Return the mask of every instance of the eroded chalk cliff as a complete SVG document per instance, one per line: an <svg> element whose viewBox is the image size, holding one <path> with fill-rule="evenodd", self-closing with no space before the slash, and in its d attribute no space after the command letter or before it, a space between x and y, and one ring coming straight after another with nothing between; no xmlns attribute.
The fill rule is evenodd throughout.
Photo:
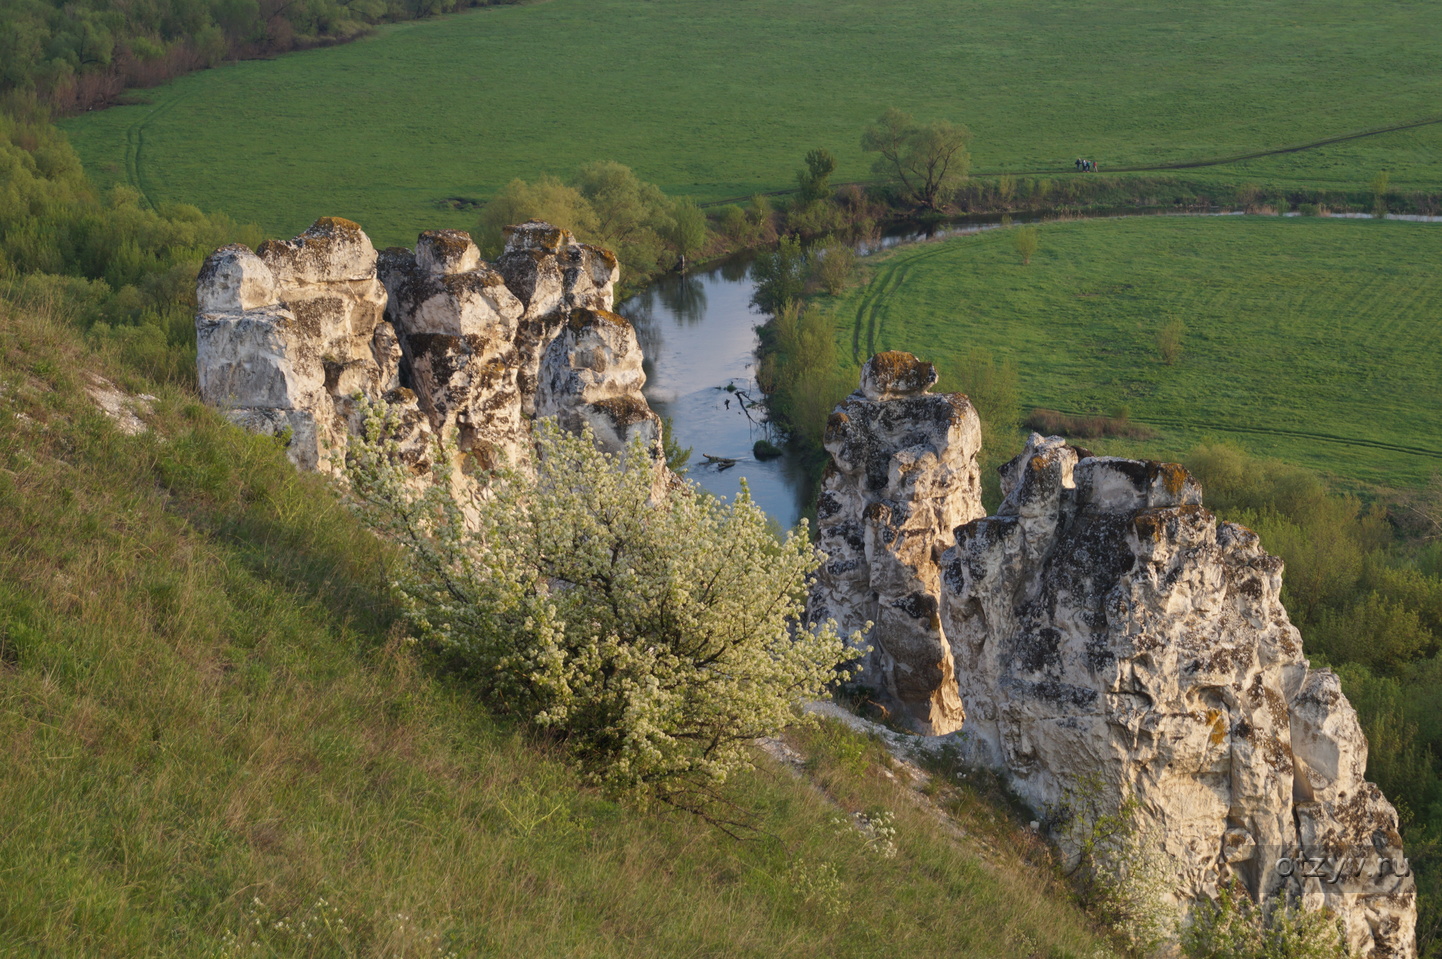
<svg viewBox="0 0 1442 959"><path fill-rule="evenodd" d="M962 397L924 397L917 388L933 377L910 355L882 354L866 364L862 390L839 405L826 434L832 461L818 507L827 562L814 592L813 613L834 616L849 626L875 621L864 679L927 733L961 727L952 738L970 760L999 770L1067 845L1066 818L1084 801L1103 815L1125 808L1168 879L1164 895L1180 917L1224 883L1240 882L1258 902L1285 896L1337 914L1357 955L1415 956L1415 886L1403 858L1396 811L1365 778L1367 742L1333 672L1311 668L1279 598L1283 567L1244 526L1219 521L1203 507L1199 484L1179 465L1090 456L1057 438L1032 437L1025 451L1002 470L1003 503L995 516L983 516L976 477L976 418Z"/></svg>
<svg viewBox="0 0 1442 959"><path fill-rule="evenodd" d="M325 217L292 241L267 241L255 251L233 244L208 257L198 279L198 362L201 396L246 429L288 438L287 455L301 468L340 473L350 436L360 428L360 397L388 404L401 420L403 454L418 472L428 465L436 436L454 440L460 474L527 462L530 420L536 416L556 416L567 429L589 426L601 447L618 452L639 436L657 462L661 459L660 421L641 395L644 378L635 330L611 310L619 269L614 256L546 223L531 222L509 229L505 251L495 264L484 262L469 235L452 229L421 233L415 250L392 248L378 254L357 223Z"/></svg>

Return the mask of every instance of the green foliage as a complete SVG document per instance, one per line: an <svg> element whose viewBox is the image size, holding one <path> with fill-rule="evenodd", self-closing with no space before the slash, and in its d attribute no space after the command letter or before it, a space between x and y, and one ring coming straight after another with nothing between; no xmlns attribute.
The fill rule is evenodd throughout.
<svg viewBox="0 0 1442 959"><path fill-rule="evenodd" d="M1028 265L1039 248L1039 230L1035 227L1019 227L1014 229L1012 238L1014 248L1022 260L1023 265Z"/></svg>
<svg viewBox="0 0 1442 959"><path fill-rule="evenodd" d="M675 199L670 205L670 224L663 224L661 235L667 246L677 255L679 267L683 269L687 260L706 246L709 236L706 216L696 202L688 197Z"/></svg>
<svg viewBox="0 0 1442 959"><path fill-rule="evenodd" d="M836 404L853 390L858 372L843 363L829 324L819 311L804 308L798 301L791 301L780 310L763 330L765 348L757 381L767 393L768 408L774 418L785 426L791 440L814 456L819 456L825 424Z"/></svg>
<svg viewBox="0 0 1442 959"><path fill-rule="evenodd" d="M1157 348L1159 356L1165 366L1174 366L1180 360L1183 354L1183 344L1185 333L1185 323L1178 317L1174 317L1162 325L1156 335Z"/></svg>
<svg viewBox="0 0 1442 959"><path fill-rule="evenodd" d="M811 277L822 290L833 296L840 294L849 284L857 268L858 258L854 246L829 236L815 245L809 252Z"/></svg>
<svg viewBox="0 0 1442 959"><path fill-rule="evenodd" d="M1159 838L1143 826L1137 801L1129 797L1114 807L1104 798L1111 792L1095 775L1071 785L1058 807L1047 811L1053 834L1072 865L1071 874L1083 903L1138 954L1147 955L1174 936L1178 918L1174 907L1165 900L1165 891L1173 881L1172 863L1161 848Z"/></svg>
<svg viewBox="0 0 1442 959"><path fill-rule="evenodd" d="M714 790L751 762L749 743L795 721L795 708L847 674L844 664L855 655L830 624L811 631L801 624L808 576L820 562L803 529L777 541L763 512L744 493L733 503L689 491L653 505L651 460L639 442L620 457L600 453L590 436L571 436L549 422L538 429L536 475L499 474L475 509L473 533L451 495L448 470L439 466L426 490L416 493L404 468L392 462L391 426L381 409L370 408L366 421L368 441L357 444L350 474L376 529L408 551L397 578L412 626L427 643L455 655L487 703L562 735L590 780L615 793L658 800L707 815L718 814Z"/></svg>
<svg viewBox="0 0 1442 959"><path fill-rule="evenodd" d="M905 199L920 209L939 212L950 200L950 195L965 178L970 168L970 156L966 149L971 134L966 128L947 121L936 121L926 124L917 123L911 115L893 107L886 110L874 123L863 131L861 141L862 151L879 154L872 169L877 176L895 183Z"/></svg>
<svg viewBox="0 0 1442 959"><path fill-rule="evenodd" d="M805 205L828 198L831 192L830 178L836 167L836 158L822 147L807 152L805 159L806 167L797 173L798 193L800 201Z"/></svg>
<svg viewBox="0 0 1442 959"><path fill-rule="evenodd" d="M1327 911L1315 911L1280 901L1258 907L1244 892L1229 886L1222 886L1216 902L1199 907L1181 938L1182 953L1188 959L1348 959L1349 953L1342 924Z"/></svg>
<svg viewBox="0 0 1442 959"><path fill-rule="evenodd" d="M475 229L475 238L484 255L494 258L504 247L504 228L533 219L543 220L583 238L598 236L600 228L599 217L589 201L577 188L549 175L543 175L533 182L516 179L511 181L485 205Z"/></svg>
<svg viewBox="0 0 1442 959"><path fill-rule="evenodd" d="M684 475L693 452L692 446L683 447L676 441L671 416L662 416L662 431L663 453L667 468L679 475Z"/></svg>
<svg viewBox="0 0 1442 959"><path fill-rule="evenodd" d="M807 257L802 248L800 239L792 234L781 238L775 250L758 254L752 267L752 275L756 285L751 304L764 313L777 314L791 304L798 303L804 292L807 273Z"/></svg>
<svg viewBox="0 0 1442 959"><path fill-rule="evenodd" d="M569 184L547 174L532 182L515 179L485 205L475 230L477 242L485 255L495 257L504 246L504 227L537 218L571 231L581 240L614 250L623 265L623 282L635 284L703 249L709 237L705 215L690 198L669 199L653 184L642 182L631 169L615 162L593 162L580 167Z"/></svg>

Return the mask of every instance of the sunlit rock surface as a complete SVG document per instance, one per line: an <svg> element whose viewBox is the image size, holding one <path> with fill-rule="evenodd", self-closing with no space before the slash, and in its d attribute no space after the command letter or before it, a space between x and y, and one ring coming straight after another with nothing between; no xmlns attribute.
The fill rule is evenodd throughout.
<svg viewBox="0 0 1442 959"><path fill-rule="evenodd" d="M1259 901L1286 895L1339 916L1358 955L1415 956L1415 885L1405 865L1396 812L1375 785L1364 781L1367 741L1334 673L1311 669L1280 600L1283 567L1245 527L1219 521L1203 507L1201 486L1179 465L1091 456L1056 437L1031 436L1025 451L1001 470L1004 502L994 516L982 516L976 466L980 429L966 397L928 395L935 371L909 354L888 353L867 362L859 390L836 407L824 439L831 458L817 507L825 562L812 593L811 618L835 617L847 630L875 621L861 681L921 732L946 733L969 761L999 769L1071 855L1068 814L1086 804L1104 815L1128 807L1159 863L1169 907L1181 918L1224 882L1238 881Z"/></svg>
<svg viewBox="0 0 1442 959"><path fill-rule="evenodd" d="M1182 911L1232 877L1260 900L1290 892L1343 918L1352 947L1362 955L1413 956L1416 896L1411 876L1379 875L1403 860L1396 812L1375 786L1364 781L1367 742L1334 673L1311 669L1280 600L1282 561L1266 553L1250 529L1216 520L1203 506L1200 485L1179 465L1080 455L1061 439L1032 436L1024 453L1002 470L1004 501L996 514L963 525L942 560L941 619L953 651L960 698L968 714L960 739L972 760L1005 770L1015 790L1039 811L1074 805L1080 784L1091 784L1112 810L1133 797L1139 827L1157 843L1176 884L1173 897ZM1359 859L1364 875L1335 883L1301 876L1307 869L1277 863L1311 856Z"/></svg>
<svg viewBox="0 0 1442 959"><path fill-rule="evenodd" d="M267 241L255 252L237 244L217 251L204 263L198 282L198 365L202 397L245 428L286 438L290 458L301 467L339 473L349 438L360 427L358 396L389 404L402 423L402 453L417 471L425 470L437 435L454 442L460 474L528 461L530 417L555 416L569 429L591 426L601 447L618 451L637 434L661 461L660 422L640 394L645 379L633 328L610 311L619 266L610 252L579 243L566 231L534 221L509 229L506 249L495 265L483 261L469 235L455 229L422 232L414 250L390 249L378 254L358 224L326 217L291 241Z"/></svg>
<svg viewBox="0 0 1442 959"><path fill-rule="evenodd" d="M863 369L860 389L841 403L828 420L824 446L831 455L818 503L819 545L828 558L819 572L809 611L814 622L834 617L845 634L874 623L866 639L872 648L864 663L864 681L922 730L939 735L960 728L964 714L953 670L951 650L939 616L939 554L951 544L952 529L982 515L977 457L981 437L978 417L965 395L928 393L937 376L934 367L907 353L889 352L874 356Z"/></svg>

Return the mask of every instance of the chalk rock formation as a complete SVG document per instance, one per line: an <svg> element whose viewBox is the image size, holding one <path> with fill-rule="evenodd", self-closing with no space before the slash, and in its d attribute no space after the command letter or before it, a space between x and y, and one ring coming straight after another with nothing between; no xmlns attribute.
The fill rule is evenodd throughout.
<svg viewBox="0 0 1442 959"><path fill-rule="evenodd" d="M1284 896L1337 914L1357 955L1415 957L1415 887L1402 852L1396 812L1375 785L1364 782L1367 742L1333 672L1311 669L1279 597L1283 563L1263 550L1256 535L1203 509L1199 484L1179 465L1092 456L1057 439L1032 435L1024 452L1001 470L1004 501L995 516L983 517L977 480L978 420L964 397L927 395L935 370L906 353L874 356L862 372L862 388L836 407L824 440L831 459L817 507L826 562L812 591L811 618L835 617L847 630L875 621L861 682L882 691L922 732L947 733L970 761L997 769L1040 815L1069 856L1086 833L1085 817L1127 811L1164 878L1166 899L1180 918L1225 883L1240 882L1258 902Z"/></svg>
<svg viewBox="0 0 1442 959"><path fill-rule="evenodd" d="M864 683L877 688L893 707L902 708L920 730L938 735L960 728L964 714L953 671L952 654L939 615L939 554L952 543L952 529L982 515L977 457L981 436L978 416L965 395L927 393L938 378L934 367L907 353L891 352L875 355L862 370L861 388L841 403L829 418L824 443L831 457L818 502L819 545L828 558L819 572L808 612L813 622L834 618L845 635L873 623L866 640L873 649L864 662Z"/></svg>
<svg viewBox="0 0 1442 959"><path fill-rule="evenodd" d="M217 251L204 264L198 282L198 362L202 397L250 430L289 437L288 456L302 468L339 472L350 435L360 427L357 396L386 402L402 415L402 452L418 472L426 468L434 436L455 437L463 472L526 462L531 415L557 416L570 429L590 424L602 448L619 451L638 431L661 462L659 419L640 396L644 378L634 329L610 311L619 267L612 253L579 243L568 232L534 221L509 229L507 247L495 266L484 262L468 234L450 229L421 233L415 250L392 249L378 255L359 225L327 217L291 241L267 241L255 252L237 244Z"/></svg>
<svg viewBox="0 0 1442 959"><path fill-rule="evenodd" d="M571 233L534 220L507 229L505 250L496 263L506 282L525 307L516 340L519 357L518 382L523 398L523 413L534 415L534 400L539 384L539 367L550 345L574 309L610 311L614 305L613 287L619 278L619 263L612 252L576 242Z"/></svg>
<svg viewBox="0 0 1442 959"><path fill-rule="evenodd" d="M968 715L961 739L970 758L1005 771L1016 791L1039 811L1075 806L1082 784L1090 784L1104 813L1134 798L1138 826L1168 862L1179 912L1235 877L1260 901L1286 892L1330 908L1344 920L1352 947L1361 955L1414 956L1415 895L1412 878L1375 874L1402 860L1396 811L1364 776L1367 743L1334 673L1309 669L1299 636L1281 604L1282 562L1263 551L1256 535L1203 509L1199 484L1179 465L1100 457L1082 458L1061 439L1033 436L1025 452L1002 470L1005 501L996 514L961 526L942 560L941 621L953 651L958 693ZM1333 886L1278 862L1311 855L1362 857L1364 874Z"/></svg>
<svg viewBox="0 0 1442 959"><path fill-rule="evenodd" d="M660 418L640 396L645 377L642 367L642 353L633 327L622 317L603 309L570 309L566 322L551 342L539 366L540 378L533 402L536 417L556 416L561 427L576 433L589 426L601 447L614 450L625 449L636 436L651 452L653 459L664 460Z"/></svg>
<svg viewBox="0 0 1442 959"><path fill-rule="evenodd" d="M197 330L201 397L251 431L290 436L288 456L305 469L335 470L341 461L349 431L358 425L354 397L358 392L380 398L399 389L401 350L393 329L384 320L385 292L375 277L376 252L359 225L339 218L323 218L293 241L267 241L255 253L240 245L225 247L208 258L199 275Z"/></svg>

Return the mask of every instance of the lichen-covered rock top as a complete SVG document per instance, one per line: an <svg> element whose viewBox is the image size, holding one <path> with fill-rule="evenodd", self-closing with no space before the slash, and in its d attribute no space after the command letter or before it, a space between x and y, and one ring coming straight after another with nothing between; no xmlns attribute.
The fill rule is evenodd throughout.
<svg viewBox="0 0 1442 959"><path fill-rule="evenodd" d="M504 230L505 248L508 252L525 251L533 251L545 253L557 253L566 247L576 245L576 238L568 231L554 226L543 221L531 220L518 225L507 226Z"/></svg>
<svg viewBox="0 0 1442 959"><path fill-rule="evenodd" d="M414 257L420 270L435 274L456 274L475 270L481 266L480 251L468 233L453 229L423 231L418 238Z"/></svg>
<svg viewBox="0 0 1442 959"><path fill-rule="evenodd" d="M216 313L252 310L275 304L277 300L277 290L274 276L261 258L243 244L232 244L216 251L204 263L197 279L197 300L199 313Z"/></svg>
<svg viewBox="0 0 1442 959"><path fill-rule="evenodd" d="M376 252L370 240L358 224L342 218L325 217L318 220L302 234L290 240L267 240L255 251L274 275L278 283L322 283L370 280L375 278Z"/></svg>
<svg viewBox="0 0 1442 959"><path fill-rule="evenodd" d="M862 368L860 386L861 393L870 400L886 400L925 393L939 379L934 365L906 352L898 351L889 351L873 355Z"/></svg>

